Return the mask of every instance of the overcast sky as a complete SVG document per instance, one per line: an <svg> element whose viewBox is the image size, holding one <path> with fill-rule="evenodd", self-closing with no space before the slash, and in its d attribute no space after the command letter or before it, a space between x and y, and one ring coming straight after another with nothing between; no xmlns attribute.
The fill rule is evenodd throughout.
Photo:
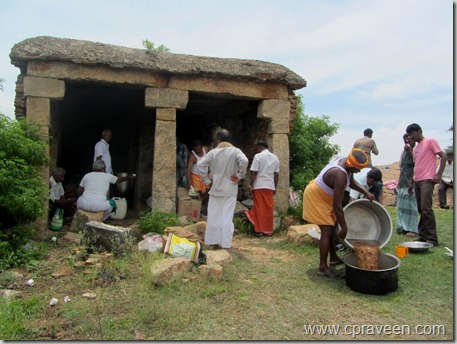
<svg viewBox="0 0 457 344"><path fill-rule="evenodd" d="M453 1L445 0L186 0L77 0L0 0L0 7L0 78L4 79L3 90L0 94L0 112L14 119L15 82L20 70L10 63L9 54L13 45L27 38L44 35L93 41L135 48L143 48L142 40L146 38L158 45L164 43L173 53L261 60L282 64L307 80L307 87L297 91L296 95L302 95L306 114L310 116L328 116L331 123L339 123L340 129L330 142L341 145L341 155L346 155L356 139L362 136L364 128L371 127L381 154L373 157L374 166L397 162L403 145L402 136L408 124L415 122L422 127L424 136L435 137L443 149L452 144L453 133L448 131L453 122Z"/></svg>

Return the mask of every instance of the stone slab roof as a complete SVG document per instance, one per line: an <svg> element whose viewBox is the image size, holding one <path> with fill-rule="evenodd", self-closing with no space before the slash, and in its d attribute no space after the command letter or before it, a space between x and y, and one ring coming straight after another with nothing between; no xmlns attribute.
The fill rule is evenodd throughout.
<svg viewBox="0 0 457 344"><path fill-rule="evenodd" d="M72 62L76 64L89 65L101 64L116 68L127 68L140 69L163 73L182 75L203 75L213 77L220 77L250 80L264 82L279 82L285 84L292 90L300 89L306 86L306 80L282 65L263 61L243 59L206 57L166 52L148 51L144 49L136 49L89 41L42 36L26 39L14 45L10 54L11 63L20 68L25 66L27 62L32 60Z"/></svg>

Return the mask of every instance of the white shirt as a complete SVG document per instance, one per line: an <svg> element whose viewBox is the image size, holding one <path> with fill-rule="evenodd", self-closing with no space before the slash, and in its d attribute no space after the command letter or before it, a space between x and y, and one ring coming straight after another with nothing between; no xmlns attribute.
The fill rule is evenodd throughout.
<svg viewBox="0 0 457 344"><path fill-rule="evenodd" d="M279 161L277 157L267 149L264 149L263 151L255 155L250 170L257 173L253 186L253 189L268 189L275 190L274 177L274 172L279 173Z"/></svg>
<svg viewBox="0 0 457 344"><path fill-rule="evenodd" d="M206 152L204 148L203 150L202 148L203 154L201 157L199 156L192 150L192 154L195 156L197 161L192 166L192 173L197 174L198 174L197 165L197 164L202 158L202 157L206 156Z"/></svg>
<svg viewBox="0 0 457 344"><path fill-rule="evenodd" d="M233 182L230 178L231 176L236 175L241 181L245 176L248 163L248 160L244 153L239 149L227 142L221 142L217 147L209 152L197 162L197 166L198 174L202 177L202 181L207 185L211 184L211 180L208 176L207 167L211 171L212 179L212 185L209 193L210 195L219 196L236 197L238 190L238 184Z"/></svg>
<svg viewBox="0 0 457 344"><path fill-rule="evenodd" d="M369 188L367 181L367 176L368 172L373 168L363 168L360 172L353 174L353 179L364 188L368 190ZM350 189L350 197L354 199L365 198L364 194L359 192L352 189Z"/></svg>
<svg viewBox="0 0 457 344"><path fill-rule="evenodd" d="M96 160L98 156L102 156L102 159L105 163L106 168L106 172L113 175L113 171L111 163L111 158L109 150L109 144L103 139L100 140L100 141L96 143L94 150L94 161Z"/></svg>
<svg viewBox="0 0 457 344"><path fill-rule="evenodd" d="M107 200L107 192L108 194L110 184L115 184L118 178L114 175L103 172L90 172L84 176L79 185L85 189L82 195L84 198L96 201L103 201Z"/></svg>
<svg viewBox="0 0 457 344"><path fill-rule="evenodd" d="M64 197L65 192L62 183L60 182L55 181L55 180L52 175L50 179L49 178L50 188L50 197L49 195L50 200L54 201L56 200L60 200L63 195Z"/></svg>
<svg viewBox="0 0 457 344"><path fill-rule="evenodd" d="M442 180L445 182L450 183L452 180L453 182L453 162L450 164L446 161L445 167L442 176ZM439 168L439 166L438 165L437 172Z"/></svg>

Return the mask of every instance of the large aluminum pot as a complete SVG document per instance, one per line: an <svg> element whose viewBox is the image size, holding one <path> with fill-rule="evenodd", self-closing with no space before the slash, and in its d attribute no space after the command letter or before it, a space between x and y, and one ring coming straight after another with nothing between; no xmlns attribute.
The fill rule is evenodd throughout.
<svg viewBox="0 0 457 344"><path fill-rule="evenodd" d="M343 260L345 264L345 274L346 284L350 289L360 293L366 294L383 295L395 291L398 287L398 268L401 263L399 259L392 255L379 252L378 261L378 270L370 270L359 268L357 262L357 258L355 253L349 253L344 256Z"/></svg>
<svg viewBox="0 0 457 344"><path fill-rule="evenodd" d="M366 199L359 199L350 203L344 207L344 214L348 230L344 243L345 247L354 248L350 240L358 241L362 240L367 241L375 241L379 242L381 248L388 244L391 238L393 230L392 221L388 211L379 203L374 201L372 202ZM339 225L337 227L339 230Z"/></svg>
<svg viewBox="0 0 457 344"><path fill-rule="evenodd" d="M133 186L133 180L128 180L117 184L118 191L123 194L127 193ZM117 176L118 178L123 177L125 177L129 175L127 172L121 172L117 174Z"/></svg>

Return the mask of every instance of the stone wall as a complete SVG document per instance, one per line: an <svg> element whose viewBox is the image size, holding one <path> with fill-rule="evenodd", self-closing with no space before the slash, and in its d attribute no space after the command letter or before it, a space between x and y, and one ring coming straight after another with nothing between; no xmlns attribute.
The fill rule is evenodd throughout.
<svg viewBox="0 0 457 344"><path fill-rule="evenodd" d="M93 146L101 137L91 138L88 134L94 130L94 120L107 128L116 120L118 124L118 133L114 132L114 146L116 137L124 136L123 153L128 161L125 168L138 174L135 185L135 199L130 204L135 204L138 211L144 208L146 199L151 195L153 207L171 213L176 210L176 160L177 111L188 112L187 116L194 116L200 109L195 104L188 110L190 91L206 96L207 104L203 104L201 110L209 104L213 110L205 115L209 121L207 131L219 127L227 128L232 134L232 143L243 151L251 163L256 151L255 141L264 140L270 145L270 150L277 155L280 161L280 177L275 199L277 211L283 213L287 211L289 182L289 150L288 137L290 125L295 114L295 97L285 84L277 82L258 82L250 80L235 80L222 77L216 79L205 76L176 76L130 69L114 70L106 66L73 65L67 62L35 61L29 63L26 76L18 78L16 99L18 119L26 111L27 119L41 124L52 137L49 152L52 168L58 164L61 154L68 156L74 152L61 152L63 118L67 117L69 111L75 111L72 115L77 122L80 110L81 121L78 125L82 142L87 146L83 159L89 173L93 151ZM95 115L90 117L84 112L92 111L98 100L94 97L89 98L95 92L83 92L85 84L97 92L110 85L113 91L120 88L144 90L144 104L138 104L138 91L122 101L118 99L102 99L110 107L101 115L95 106ZM249 196L248 187L250 180L249 165L247 175L240 188L239 199ZM122 102L129 111L122 115L116 114L116 106ZM49 179L49 170L43 172L43 179ZM84 107L84 103L92 103L92 108ZM101 92L106 98L109 91ZM116 92L121 98L124 93Z"/></svg>

